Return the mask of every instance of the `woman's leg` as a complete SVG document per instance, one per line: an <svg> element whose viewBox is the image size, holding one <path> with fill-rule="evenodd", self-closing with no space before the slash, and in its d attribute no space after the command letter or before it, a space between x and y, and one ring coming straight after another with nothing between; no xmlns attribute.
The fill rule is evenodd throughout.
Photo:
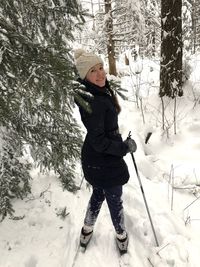
<svg viewBox="0 0 200 267"><path fill-rule="evenodd" d="M96 187L93 187L93 192L89 201L85 217L84 222L85 228L89 227L93 227L96 221L101 208L103 202L105 198L104 190L100 188Z"/></svg>
<svg viewBox="0 0 200 267"><path fill-rule="evenodd" d="M124 233L125 229L124 221L123 202L121 198L122 194L122 186L117 186L105 189L104 190L106 199L109 209L112 221L113 224L116 231L116 233L120 235Z"/></svg>

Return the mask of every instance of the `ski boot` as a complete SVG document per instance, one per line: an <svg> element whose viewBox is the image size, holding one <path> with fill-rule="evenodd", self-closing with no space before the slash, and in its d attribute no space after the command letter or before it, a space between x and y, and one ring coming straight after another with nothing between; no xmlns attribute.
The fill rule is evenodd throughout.
<svg viewBox="0 0 200 267"><path fill-rule="evenodd" d="M90 240L93 234L93 230L91 227L90 230L85 227L82 227L81 231L80 240L80 246L84 248L86 248L89 243Z"/></svg>
<svg viewBox="0 0 200 267"><path fill-rule="evenodd" d="M121 234L117 234L116 240L119 251L122 256L124 254L127 253L128 245L128 236L126 232L124 231L125 232Z"/></svg>

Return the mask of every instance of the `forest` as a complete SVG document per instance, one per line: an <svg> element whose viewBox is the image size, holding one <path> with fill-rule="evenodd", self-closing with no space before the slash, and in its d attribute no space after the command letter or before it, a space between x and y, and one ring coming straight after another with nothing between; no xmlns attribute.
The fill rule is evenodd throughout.
<svg viewBox="0 0 200 267"><path fill-rule="evenodd" d="M200 0L0 0L0 237L0 267L108 267L124 266L137 267L199 267L199 253L200 243L199 228L200 170L199 166L200 94ZM124 188L124 205L127 228L129 235L129 250L127 263L121 262L114 242L112 225L109 219L107 207L103 206L93 238L85 254L76 254L84 213L92 189L84 179L80 164L81 150L85 134L75 103L75 100L87 108L80 94L82 87L77 81L78 76L74 60L74 50L78 48L98 54L104 61L107 78L119 100L122 110L119 116L120 132L124 140L130 131L137 144L135 156L139 174L135 170L130 155L124 156L131 174L130 182ZM140 174L155 229L153 234L145 208L137 179Z"/></svg>
<svg viewBox="0 0 200 267"><path fill-rule="evenodd" d="M77 190L74 173L76 163L80 157L80 149L82 142L82 135L80 127L73 115L74 99L77 90L76 75L73 58L73 47L81 47L89 51L99 53L107 63L108 72L115 83L116 77L121 78L124 74L118 66L118 61L122 58L127 67L135 62L136 72L140 73L140 62L144 59L150 59L158 63L160 68L159 77L158 93L162 106L162 130L166 133L171 125L165 115L169 98L174 102L171 107L172 121L175 135L177 126L176 115L177 99L184 96L184 83L190 78L191 70L191 58L198 54L200 43L200 6L198 0L144 0L140 1L132 0L77 1L73 0L9 0L0 2L0 145L0 213L2 221L7 215L13 216L14 212L12 202L17 198L22 199L31 193L31 182L30 169L39 168L41 172L54 171L61 183L63 188L73 192ZM142 99L138 96L138 83L135 87L135 102L144 114ZM125 94L116 83L114 88L118 94L125 98Z"/></svg>

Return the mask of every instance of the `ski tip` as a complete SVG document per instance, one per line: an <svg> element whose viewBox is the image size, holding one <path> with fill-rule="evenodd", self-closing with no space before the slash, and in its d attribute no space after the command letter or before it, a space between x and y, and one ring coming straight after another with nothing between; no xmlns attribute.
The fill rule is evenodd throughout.
<svg viewBox="0 0 200 267"><path fill-rule="evenodd" d="M80 250L83 254L86 250L87 246L80 244Z"/></svg>
<svg viewBox="0 0 200 267"><path fill-rule="evenodd" d="M120 256L119 263L120 261L120 266L128 266L126 267L131 266L130 263L130 255L128 253L124 253Z"/></svg>

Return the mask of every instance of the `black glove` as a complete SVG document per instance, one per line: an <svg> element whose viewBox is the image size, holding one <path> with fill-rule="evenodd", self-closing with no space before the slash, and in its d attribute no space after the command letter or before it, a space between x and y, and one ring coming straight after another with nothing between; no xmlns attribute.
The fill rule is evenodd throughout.
<svg viewBox="0 0 200 267"><path fill-rule="evenodd" d="M134 140L129 137L123 142L128 146L128 152L133 153L137 150L137 146Z"/></svg>

